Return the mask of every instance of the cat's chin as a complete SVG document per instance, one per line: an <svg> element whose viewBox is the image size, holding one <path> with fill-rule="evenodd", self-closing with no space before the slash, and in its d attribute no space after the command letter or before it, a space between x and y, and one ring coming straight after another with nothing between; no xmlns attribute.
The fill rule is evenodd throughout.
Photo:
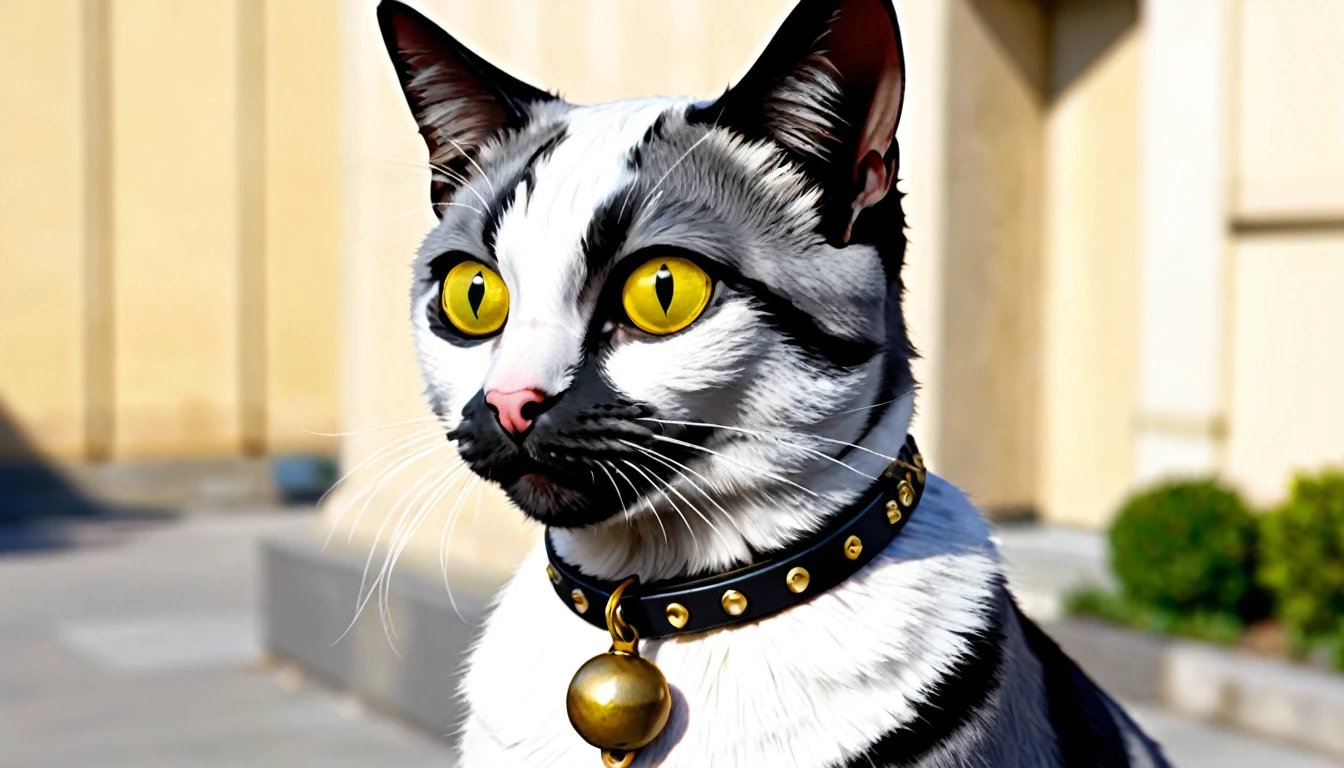
<svg viewBox="0 0 1344 768"><path fill-rule="evenodd" d="M504 490L516 506L526 515L548 526L568 528L592 525L607 519L615 513L603 499L595 499L580 491L565 485L549 475L537 472L524 474L514 481L505 485Z"/></svg>

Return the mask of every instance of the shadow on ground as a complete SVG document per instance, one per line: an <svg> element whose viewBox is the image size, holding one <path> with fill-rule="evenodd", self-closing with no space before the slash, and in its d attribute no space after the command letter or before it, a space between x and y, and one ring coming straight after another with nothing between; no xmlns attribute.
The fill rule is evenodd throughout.
<svg viewBox="0 0 1344 768"><path fill-rule="evenodd" d="M84 492L72 478L44 457L41 453L16 426L9 414L0 405L0 554L70 547L76 544L70 530L71 524L113 520L123 522L163 520L176 512L171 509L117 504L95 498Z"/></svg>

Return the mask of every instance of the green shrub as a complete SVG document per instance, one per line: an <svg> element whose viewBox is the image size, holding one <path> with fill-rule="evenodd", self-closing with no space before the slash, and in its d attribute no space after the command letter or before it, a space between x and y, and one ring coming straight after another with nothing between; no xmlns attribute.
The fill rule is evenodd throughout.
<svg viewBox="0 0 1344 768"><path fill-rule="evenodd" d="M1224 645L1234 645L1241 637L1243 626L1237 616L1223 612L1202 612L1186 613L1140 604L1122 593L1093 587L1086 587L1067 593L1064 599L1065 612L1075 616L1086 616L1148 633L1179 636Z"/></svg>
<svg viewBox="0 0 1344 768"><path fill-rule="evenodd" d="M1254 551L1257 522L1237 493L1211 480L1183 480L1160 484L1131 496L1122 507L1110 531L1109 540L1112 567L1128 600L1180 615L1210 614L1243 615L1254 601Z"/></svg>
<svg viewBox="0 0 1344 768"><path fill-rule="evenodd" d="M1331 636L1344 638L1344 471L1327 471L1311 476L1295 477L1288 502L1261 518L1258 579L1275 597L1279 616L1289 630L1300 638Z"/></svg>

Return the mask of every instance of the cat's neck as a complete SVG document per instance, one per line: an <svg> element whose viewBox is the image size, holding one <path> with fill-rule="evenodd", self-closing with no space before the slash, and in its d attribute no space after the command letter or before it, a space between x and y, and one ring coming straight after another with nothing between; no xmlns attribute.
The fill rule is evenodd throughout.
<svg viewBox="0 0 1344 768"><path fill-rule="evenodd" d="M681 489L681 496L666 497L680 509L661 505L657 516L646 506L615 517L597 526L575 529L553 529L550 533L558 555L588 575L615 581L634 575L646 581L719 572L752 562L752 558L786 547L822 527L826 520L860 500L903 445L913 413L913 393L886 405L882 415L855 446L847 450L832 436L816 445L831 459L817 458L802 470L786 477L791 484L778 486L766 496L759 493L735 495L727 488L706 487L704 481Z"/></svg>

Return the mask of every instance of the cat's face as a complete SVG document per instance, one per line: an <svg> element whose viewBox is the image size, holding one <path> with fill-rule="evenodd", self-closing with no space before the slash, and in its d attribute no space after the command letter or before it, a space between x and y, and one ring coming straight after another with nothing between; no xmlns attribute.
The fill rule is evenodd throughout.
<svg viewBox="0 0 1344 768"><path fill-rule="evenodd" d="M412 289L412 320L430 405L452 429L461 456L474 472L501 485L523 512L549 525L570 528L657 509L666 514L701 514L707 503L783 491L808 467L841 453L830 441L857 442L885 403L910 389L909 350L900 313L899 275L904 244L898 194L887 195L895 170L894 134L902 79L899 42L886 0L804 1L742 84L711 105L679 100L642 100L576 108L495 71L415 12L391 2L379 8L385 36L434 164L431 193L440 221L421 246ZM867 45L858 56L840 48Z"/></svg>

